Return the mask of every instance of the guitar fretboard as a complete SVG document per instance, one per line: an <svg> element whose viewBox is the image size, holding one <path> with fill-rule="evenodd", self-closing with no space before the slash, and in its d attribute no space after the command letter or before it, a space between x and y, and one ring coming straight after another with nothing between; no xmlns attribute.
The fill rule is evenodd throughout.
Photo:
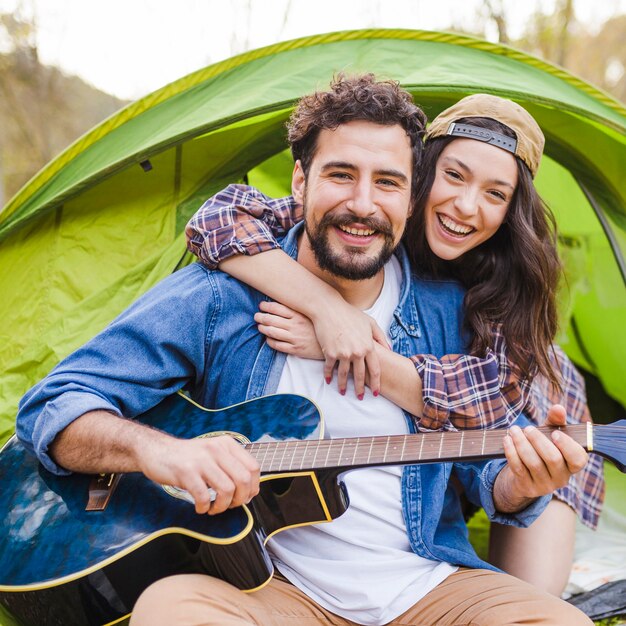
<svg viewBox="0 0 626 626"><path fill-rule="evenodd" d="M328 468L342 468L434 462L448 462L458 460L474 460L500 457L504 456L503 439L508 431L500 430L474 430L435 432L417 434L333 439L286 441L248 444L246 448L259 462L262 473L272 473L314 470ZM588 424L580 424L558 428L588 449ZM538 427L540 431L549 434L555 427Z"/></svg>

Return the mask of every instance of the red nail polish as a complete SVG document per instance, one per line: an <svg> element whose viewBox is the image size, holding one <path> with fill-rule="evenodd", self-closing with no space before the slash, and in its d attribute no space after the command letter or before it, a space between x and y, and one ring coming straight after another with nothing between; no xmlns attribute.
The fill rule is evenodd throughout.
<svg viewBox="0 0 626 626"><path fill-rule="evenodd" d="M364 397L364 394L362 393L358 395L358 399L362 401Z"/></svg>
<svg viewBox="0 0 626 626"><path fill-rule="evenodd" d="M331 380L331 377L329 376L325 378L325 382L328 384L330 384Z"/></svg>
<svg viewBox="0 0 626 626"><path fill-rule="evenodd" d="M340 393L342 396L345 395L346 391L346 389L342 389L341 388Z"/></svg>
<svg viewBox="0 0 626 626"><path fill-rule="evenodd" d="M378 397L379 393L379 391L374 391L373 393L374 397Z"/></svg>

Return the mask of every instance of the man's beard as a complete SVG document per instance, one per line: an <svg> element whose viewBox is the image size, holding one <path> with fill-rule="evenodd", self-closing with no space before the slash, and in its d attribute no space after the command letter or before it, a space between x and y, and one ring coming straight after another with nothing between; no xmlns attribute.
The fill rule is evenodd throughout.
<svg viewBox="0 0 626 626"><path fill-rule="evenodd" d="M388 222L375 218L357 218L349 214L335 215L327 212L317 225L312 225L305 219L305 229L316 260L320 268L342 278L353 280L364 280L374 277L392 257L395 247L392 228ZM358 247L346 248L340 253L334 252L330 244L328 234L330 228L337 226L357 226L373 230L384 237L384 242L381 249L375 257L369 256L367 252ZM305 216L307 212L305 203Z"/></svg>

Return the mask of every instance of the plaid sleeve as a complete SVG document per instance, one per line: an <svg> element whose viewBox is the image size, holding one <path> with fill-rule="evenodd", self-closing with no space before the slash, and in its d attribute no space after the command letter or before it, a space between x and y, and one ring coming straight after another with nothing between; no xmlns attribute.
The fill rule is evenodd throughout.
<svg viewBox="0 0 626 626"><path fill-rule="evenodd" d="M557 392L546 377L540 374L532 380L520 379L512 372L508 362L503 338L496 328L494 348L483 358L464 355L449 355L438 359L430 355L420 355L412 357L423 384L424 411L421 418L416 418L418 430L451 430L507 427L515 421L523 409L528 418L537 424L542 424L549 409L554 404L562 404L566 409L568 423L575 424L591 421L586 399L584 380L560 347L555 345L552 358L561 374L562 393ZM602 457L592 453L584 469L571 477L568 485L555 491L554 496L572 507L583 524L596 529L604 500L605 488Z"/></svg>
<svg viewBox="0 0 626 626"><path fill-rule="evenodd" d="M302 219L302 208L290 197L272 199L250 186L232 184L205 202L190 220L185 229L188 250L211 269L216 268L221 261L238 254L252 255L279 247L276 239L283 235L296 223Z"/></svg>
<svg viewBox="0 0 626 626"><path fill-rule="evenodd" d="M495 339L493 349L489 349L484 358L467 355L448 355L438 359L431 355L419 355L411 357L422 380L424 408L422 416L416 420L418 429L422 430L445 429L443 430L494 428L510 426L519 416L527 403L530 393L530 381L515 374L509 365L504 339L496 326L494 333Z"/></svg>
<svg viewBox="0 0 626 626"><path fill-rule="evenodd" d="M562 393L558 393L544 376L538 375L532 383L528 413L531 420L538 424L542 423L549 408L556 403L563 405L566 410L568 423L577 424L592 421L587 404L584 379L560 347L555 345L551 357L561 374ZM554 496L573 508L582 523L596 529L604 500L605 488L602 457L590 453L588 462L584 469L571 477L568 485L556 491Z"/></svg>

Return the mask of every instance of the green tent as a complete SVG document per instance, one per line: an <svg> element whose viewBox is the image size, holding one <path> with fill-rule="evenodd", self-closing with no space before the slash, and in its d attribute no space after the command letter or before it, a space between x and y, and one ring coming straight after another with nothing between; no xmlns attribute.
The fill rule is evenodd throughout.
<svg viewBox="0 0 626 626"><path fill-rule="evenodd" d="M288 193L291 164L285 149L284 123L295 100L302 94L327 85L333 73L369 71L396 80L411 91L430 117L463 96L475 92L488 92L516 99L536 117L547 137L546 154L538 178L539 189L556 214L569 285L563 293L561 343L578 365L597 376L608 395L626 407L626 261L626 179L621 170L626 160L626 110L621 104L564 71L518 51L460 35L406 30L363 30L310 37L255 50L200 70L126 107L82 137L32 179L0 213L0 437L5 440L12 431L18 401L22 394L69 352L87 340L144 291L191 259L185 252L183 226L202 201L229 182L246 179L273 195Z"/></svg>

